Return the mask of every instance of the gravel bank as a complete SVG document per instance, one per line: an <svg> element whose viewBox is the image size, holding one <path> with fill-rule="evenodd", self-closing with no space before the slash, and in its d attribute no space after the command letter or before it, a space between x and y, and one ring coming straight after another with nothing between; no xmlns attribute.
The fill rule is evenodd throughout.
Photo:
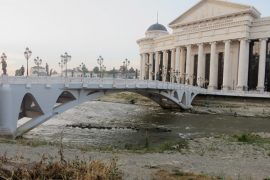
<svg viewBox="0 0 270 180"><path fill-rule="evenodd" d="M124 175L124 179L153 179L153 175L160 169L170 170L177 170L187 172L201 173L213 176L218 176L227 179L256 179L260 180L270 177L270 144L251 144L235 142L231 141L227 138L200 138L192 140L189 140L189 149L184 149L180 152L150 153L115 152L81 151L77 149L64 149L64 154L66 159L72 159L77 156L81 159L89 159L93 160L95 159L107 161L115 157L118 159L118 164L120 169ZM6 153L8 157L15 157L22 158L30 162L40 160L43 154L58 158L59 148L54 146L47 146L31 147L17 144L0 143L0 152L2 155Z"/></svg>

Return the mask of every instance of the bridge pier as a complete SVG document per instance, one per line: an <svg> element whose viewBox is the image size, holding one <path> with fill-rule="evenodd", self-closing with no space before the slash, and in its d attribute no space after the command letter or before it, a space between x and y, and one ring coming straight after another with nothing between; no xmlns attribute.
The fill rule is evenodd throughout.
<svg viewBox="0 0 270 180"><path fill-rule="evenodd" d="M9 84L3 84L1 85L0 86L0 136L3 137L15 138L16 134L17 124L16 113L14 112L13 103L13 98L17 98L12 96L12 91Z"/></svg>

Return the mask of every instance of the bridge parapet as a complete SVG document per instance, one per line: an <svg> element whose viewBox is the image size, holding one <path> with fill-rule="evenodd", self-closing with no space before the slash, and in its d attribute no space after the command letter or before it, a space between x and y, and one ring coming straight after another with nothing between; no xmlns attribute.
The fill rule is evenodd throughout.
<svg viewBox="0 0 270 180"><path fill-rule="evenodd" d="M183 89L197 89L201 90L201 88L195 87L190 85L171 83L167 82L155 81L146 80L128 79L124 79L102 78L75 78L53 77L14 77L2 76L0 79L0 84L24 84L30 86L28 85L37 84L63 84L67 87L71 87L68 85L78 85L75 87L89 88L87 87L95 88L93 87L100 88L121 88L126 89L124 88L131 89L129 88L138 89L164 89L168 90Z"/></svg>

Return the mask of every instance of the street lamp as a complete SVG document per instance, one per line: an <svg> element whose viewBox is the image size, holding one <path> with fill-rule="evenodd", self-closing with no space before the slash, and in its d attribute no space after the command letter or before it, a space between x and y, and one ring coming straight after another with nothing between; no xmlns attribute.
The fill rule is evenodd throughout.
<svg viewBox="0 0 270 180"><path fill-rule="evenodd" d="M126 79L127 79L128 71L128 66L130 65L130 61L126 58L123 62L123 65L124 71L126 75Z"/></svg>
<svg viewBox="0 0 270 180"><path fill-rule="evenodd" d="M81 71L82 71L82 75L85 77L88 70L86 69L86 65L83 63L82 62L79 66Z"/></svg>
<svg viewBox="0 0 270 180"><path fill-rule="evenodd" d="M102 78L104 78L104 75L106 71L106 66L103 65L101 66Z"/></svg>
<svg viewBox="0 0 270 180"><path fill-rule="evenodd" d="M61 60L58 64L61 69L61 78L63 76L63 72L64 62Z"/></svg>
<svg viewBox="0 0 270 180"><path fill-rule="evenodd" d="M175 72L174 68L171 68L170 71L170 82L173 83L175 82L174 74Z"/></svg>
<svg viewBox="0 0 270 180"><path fill-rule="evenodd" d="M34 60L34 63L37 65L38 69L38 77L39 75L39 67L42 63L42 59L41 59L38 57L37 56Z"/></svg>
<svg viewBox="0 0 270 180"><path fill-rule="evenodd" d="M24 53L24 55L27 61L27 77L29 75L28 70L28 61L32 54L32 51L27 47Z"/></svg>
<svg viewBox="0 0 270 180"><path fill-rule="evenodd" d="M7 64L6 62L7 58L7 57L5 53L2 53L1 59L3 60L1 61L2 65L3 75L6 75L7 73L7 68L6 70Z"/></svg>
<svg viewBox="0 0 270 180"><path fill-rule="evenodd" d="M65 77L67 77L67 63L71 60L71 56L67 54L69 53L65 52L64 55L59 56L61 57L61 62L63 62L63 65L64 63L66 69L65 72Z"/></svg>
<svg viewBox="0 0 270 180"><path fill-rule="evenodd" d="M147 66L148 72L150 72L150 67L151 69L152 65L153 64L149 63L144 64ZM151 74L149 73L148 73L149 75ZM150 80L150 77L149 78Z"/></svg>
<svg viewBox="0 0 270 180"><path fill-rule="evenodd" d="M102 69L103 62L104 60L102 56L99 56L98 60L97 58L97 62L99 65L100 73L100 77L101 79L102 72L101 68Z"/></svg>
<svg viewBox="0 0 270 180"><path fill-rule="evenodd" d="M165 83L166 82L167 68L168 67L164 66L162 68L162 79Z"/></svg>

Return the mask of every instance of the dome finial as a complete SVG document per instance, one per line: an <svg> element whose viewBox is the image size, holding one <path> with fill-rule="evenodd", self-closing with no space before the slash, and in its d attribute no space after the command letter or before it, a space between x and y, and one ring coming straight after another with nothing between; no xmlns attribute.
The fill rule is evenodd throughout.
<svg viewBox="0 0 270 180"><path fill-rule="evenodd" d="M158 23L159 17L158 10L157 13L157 25Z"/></svg>

